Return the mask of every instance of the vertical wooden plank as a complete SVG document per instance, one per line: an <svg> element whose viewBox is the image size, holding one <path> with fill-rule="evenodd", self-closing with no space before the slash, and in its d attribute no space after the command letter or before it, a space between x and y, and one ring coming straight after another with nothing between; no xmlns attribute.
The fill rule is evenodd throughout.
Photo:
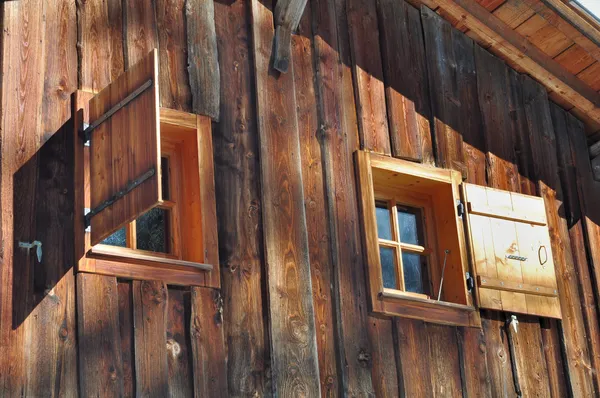
<svg viewBox="0 0 600 398"><path fill-rule="evenodd" d="M486 355L488 349L485 335L483 330L478 328L460 327L457 330L457 336L459 357L461 365L461 375L463 388L464 392L463 396L476 397L492 397L491 384Z"/></svg>
<svg viewBox="0 0 600 398"><path fill-rule="evenodd" d="M333 270L333 289L335 321L335 338L337 342L340 396L362 396L374 394L371 370L368 359L371 354L371 346L367 330L368 319L364 275L360 243L353 162L352 153L359 148L349 45L347 33L346 0L328 1L319 0L312 3L317 84L318 111L325 183L325 188Z"/></svg>
<svg viewBox="0 0 600 398"><path fill-rule="evenodd" d="M124 64L126 70L130 68L146 57L149 52L158 47L159 43L156 22L156 15L155 8L152 0L124 0L122 5L123 9L123 36Z"/></svg>
<svg viewBox="0 0 600 398"><path fill-rule="evenodd" d="M553 125L556 137L558 163L560 180L563 189L564 207L559 214L566 219L569 232L571 250L573 255L574 269L580 289L580 299L588 344L591 364L583 366L591 367L592 373L592 378L596 392L600 391L599 378L597 373L592 370L600 368L600 325L596 308L592 276L590 272L586 250L586 244L583 227L582 213L577 186L577 175L575 161L572 156L570 138L570 134L578 135L578 132L569 130L566 112L551 102L550 107Z"/></svg>
<svg viewBox="0 0 600 398"><path fill-rule="evenodd" d="M486 346L486 353L492 396L507 397L513 397L516 395L513 372L511 366L511 360L507 335L505 331L505 325L504 314L494 311L482 311L482 326L485 338Z"/></svg>
<svg viewBox="0 0 600 398"><path fill-rule="evenodd" d="M419 11L404 1L379 0L378 5L378 14L381 32L383 72L385 79L385 87L392 154L397 157L412 159L427 163L433 163L433 150L431 146L431 133L429 125L430 109L429 89L427 78L427 70L421 21Z"/></svg>
<svg viewBox="0 0 600 398"><path fill-rule="evenodd" d="M193 378L194 382L194 397L227 397L227 371L226 367L227 355L225 347L222 320L222 298L217 290L201 287L191 287L191 311L190 332L192 348L192 360L194 372Z"/></svg>
<svg viewBox="0 0 600 398"><path fill-rule="evenodd" d="M594 391L591 373L586 368L590 362L590 358L585 333L585 327L580 299L581 298L580 287L573 275L575 268L571 246L564 243L569 241L567 221L559 216L559 211L563 206L563 191L560 183L556 141L551 113L545 89L528 77L523 77L523 89L532 153L534 179L539 181L539 194L544 198L556 269L559 294L563 316L562 326L560 330L566 356L565 361L568 370L567 374L572 394L584 396L592 395ZM548 358L548 364L558 361L553 358ZM551 327L554 323L546 323ZM561 383L553 382L556 386Z"/></svg>
<svg viewBox="0 0 600 398"><path fill-rule="evenodd" d="M134 352L133 333L134 329L133 320L133 302L132 281L117 281L118 299L118 308L119 314L118 321L119 325L121 357L122 363L123 397L135 397Z"/></svg>
<svg viewBox="0 0 600 398"><path fill-rule="evenodd" d="M121 74L124 68L123 32L122 5L120 0L114 0L103 1L97 0L87 1L77 0L77 20L78 66L78 86L81 90L98 92Z"/></svg>
<svg viewBox="0 0 600 398"><path fill-rule="evenodd" d="M169 380L169 397L188 397L193 395L193 374L191 366L190 327L191 308L190 305L190 294L187 289L170 287L168 291L166 343L167 357ZM201 305L207 305L205 302Z"/></svg>
<svg viewBox="0 0 600 398"><path fill-rule="evenodd" d="M259 192L259 175L257 129L254 111L254 99L249 50L250 41L249 32L248 3L244 0L238 0L231 3L215 3L215 20L222 85L220 107L220 122L214 125L215 174L219 176L215 181L217 198L227 198L227 200L217 200L223 303L224 331L228 349L227 372L227 393L231 396L269 396L270 392L266 385L269 350L265 340L263 301L261 282L265 274L262 269L262 251L261 200Z"/></svg>
<svg viewBox="0 0 600 398"><path fill-rule="evenodd" d="M212 0L186 0L186 25L187 35L188 69L193 103L192 108L194 113L209 116L215 121L219 121L220 79L214 13L214 4Z"/></svg>
<svg viewBox="0 0 600 398"><path fill-rule="evenodd" d="M93 274L77 273L77 282L78 342L80 389L88 395L99 396L123 396L123 374L119 328L119 314L116 279Z"/></svg>
<svg viewBox="0 0 600 398"><path fill-rule="evenodd" d="M433 396L433 387L431 381L431 367L429 359L429 343L426 331L425 323L417 320L397 318L394 322L397 363L401 395L407 397L418 397Z"/></svg>
<svg viewBox="0 0 600 398"><path fill-rule="evenodd" d="M429 364L430 368L433 393L434 397L458 397L463 395L462 385L460 371L458 344L455 332L456 328L441 325L427 324L425 329L429 340Z"/></svg>
<svg viewBox="0 0 600 398"><path fill-rule="evenodd" d="M185 15L185 0L158 0L155 2L156 24L158 33L159 53L159 65L160 69L159 82L161 106L173 109L183 110L189 112L191 111L191 96L188 72L187 45Z"/></svg>
<svg viewBox="0 0 600 398"><path fill-rule="evenodd" d="M169 394L168 381L168 368L166 347L167 313L167 287L162 283L147 281L134 281L132 286L133 292L133 314L135 358L136 395L148 397L164 397Z"/></svg>
<svg viewBox="0 0 600 398"><path fill-rule="evenodd" d="M399 394L398 377L395 351L396 347L394 343L394 332L391 320L373 317L369 317L369 335L372 346L372 373L373 385L376 397L395 397Z"/></svg>
<svg viewBox="0 0 600 398"><path fill-rule="evenodd" d="M322 396L336 396L339 378L336 361L331 283L332 283L332 267L329 249L330 238L328 230L323 179L322 162L317 111L317 103L314 84L315 76L312 41L311 20L312 11L311 4L307 4L296 34L292 36L292 50L294 80L296 97L301 156L302 160L302 178L306 211L309 251L317 336L317 345L321 391Z"/></svg>
<svg viewBox="0 0 600 398"><path fill-rule="evenodd" d="M361 148L390 155L391 151L385 104L385 92L380 48L376 6L375 2L366 0L347 0L348 29L352 59L352 67L355 84L355 92Z"/></svg>
<svg viewBox="0 0 600 398"><path fill-rule="evenodd" d="M45 36L50 39L45 41L44 89L43 116L43 142L49 138L70 116L69 99L71 94L77 87L77 54L76 50L77 32L77 23L75 2L67 0L55 1L46 9Z"/></svg>
<svg viewBox="0 0 600 398"><path fill-rule="evenodd" d="M268 289L271 337L271 356L274 395L288 396L297 394L320 395L320 390L315 328L306 221L304 208L298 128L293 75L288 74L278 75L270 68L273 38L273 18L269 2L262 4L257 0L252 0L251 6L256 85L260 151L262 197L265 205L263 211L264 244L268 275Z"/></svg>
<svg viewBox="0 0 600 398"><path fill-rule="evenodd" d="M513 144L513 126L509 107L506 106L509 101L509 90L508 69L504 62L479 46L475 46L475 59L477 67L477 80L478 96L482 117L486 144L487 182L489 186L509 190L515 192L520 191L520 184Z"/></svg>
<svg viewBox="0 0 600 398"><path fill-rule="evenodd" d="M552 397L562 397L569 396L573 390L582 390L582 385L574 386L569 381L569 376L574 376L573 374L569 375L565 375L565 371L567 364L564 363L561 350L563 349L561 342L560 329L559 321L555 319L543 318L540 323L541 323L542 342L549 376L550 388L550 393ZM572 365L586 367L586 365L578 361ZM580 379L576 382L588 384L588 381ZM590 396L594 396L593 388L589 390ZM592 385L584 385L583 388L590 388Z"/></svg>

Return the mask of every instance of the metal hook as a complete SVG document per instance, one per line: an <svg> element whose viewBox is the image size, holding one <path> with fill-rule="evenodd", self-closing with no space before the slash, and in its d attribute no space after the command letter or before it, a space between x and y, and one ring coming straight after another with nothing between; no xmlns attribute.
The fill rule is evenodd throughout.
<svg viewBox="0 0 600 398"><path fill-rule="evenodd" d="M18 242L18 246L21 248L25 248L29 252L30 248L36 247L36 253L38 262L41 263L42 259L42 243L36 240L30 243L24 242Z"/></svg>

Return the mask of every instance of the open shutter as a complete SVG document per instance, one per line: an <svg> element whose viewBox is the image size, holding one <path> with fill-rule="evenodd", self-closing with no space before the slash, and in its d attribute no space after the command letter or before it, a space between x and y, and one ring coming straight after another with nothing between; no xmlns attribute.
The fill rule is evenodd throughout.
<svg viewBox="0 0 600 398"><path fill-rule="evenodd" d="M157 51L153 50L149 55L127 71L89 101L90 127L86 130L90 135L90 172L91 212L88 216L91 227L91 244L95 245L121 227L156 205L161 201L160 155L160 119L158 85L158 68Z"/></svg>
<svg viewBox="0 0 600 398"><path fill-rule="evenodd" d="M479 307L484 308L555 318L561 318L561 314L549 234L544 203L542 198L503 191L470 184L463 184L468 215L467 223L472 257L476 279L476 294Z"/></svg>

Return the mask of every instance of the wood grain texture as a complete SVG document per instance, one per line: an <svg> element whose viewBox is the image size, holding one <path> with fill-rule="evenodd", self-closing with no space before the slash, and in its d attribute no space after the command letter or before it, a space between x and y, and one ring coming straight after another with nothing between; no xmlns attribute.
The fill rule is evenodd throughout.
<svg viewBox="0 0 600 398"><path fill-rule="evenodd" d="M308 241L302 182L298 127L293 76L273 73L271 67L273 33L273 17L269 3L262 4L257 0L251 2L256 86L260 152L261 185L264 206L262 215L265 257L268 273L268 289L271 336L271 360L273 376L273 394L284 396L300 394L315 396L320 395L319 372L318 365Z"/></svg>
<svg viewBox="0 0 600 398"><path fill-rule="evenodd" d="M317 333L317 344L321 390L322 396L335 396L339 382L335 348L333 311L331 286L332 280L332 266L330 252L330 240L327 221L324 187L323 165L319 135L316 94L314 85L316 74L313 63L313 55L311 24L312 8L308 3L299 24L297 34L292 35L292 46L293 68L298 120L301 159L303 164L302 175L306 213L314 308L315 308L315 325Z"/></svg>
<svg viewBox="0 0 600 398"><path fill-rule="evenodd" d="M287 72L289 66L291 62L292 55L291 44L291 34L297 29L304 12L308 0L281 0L276 3L274 12L275 34L273 46L273 68L283 73Z"/></svg>
<svg viewBox="0 0 600 398"><path fill-rule="evenodd" d="M77 295L79 370L80 389L88 394L100 396L123 396L123 373L120 331L119 330L119 315L116 278L105 277L100 275L80 273L77 276Z"/></svg>
<svg viewBox="0 0 600 398"><path fill-rule="evenodd" d="M211 117L215 121L219 121L220 81L220 71L218 61L218 54L214 14L214 4L212 0L186 0L186 25L187 35L188 69L192 100L192 108L194 113Z"/></svg>
<svg viewBox="0 0 600 398"><path fill-rule="evenodd" d="M169 395L169 386L166 335L167 337L167 288L163 283L147 281L134 281L132 286L133 294L133 316L134 338L136 395L148 397L164 397Z"/></svg>
<svg viewBox="0 0 600 398"><path fill-rule="evenodd" d="M124 71L123 30L123 13L121 0L111 0L104 2L96 0L90 1L77 0L77 28L78 80L78 89L98 92L119 76Z"/></svg>
<svg viewBox="0 0 600 398"><path fill-rule="evenodd" d="M352 68L355 85L355 92L361 149L366 149L377 152L387 154L391 153L390 141L385 103L385 91L381 56L379 44L379 35L376 6L375 2L362 0L347 0L348 31L352 60Z"/></svg>
<svg viewBox="0 0 600 398"><path fill-rule="evenodd" d="M176 288L170 287L167 292L168 296L167 313L166 346L169 381L168 389L170 397L188 397L193 395L194 384L194 380L192 364L192 351L190 335L191 305L190 307L190 293L188 289L184 288ZM201 305L205 306L208 304L203 302Z"/></svg>
<svg viewBox="0 0 600 398"><path fill-rule="evenodd" d="M396 352L400 389L402 396L408 397L415 396L434 396L432 383L427 381L432 379L429 351L429 343L425 323L419 320L397 318L394 321L394 333L395 343L397 347Z"/></svg>
<svg viewBox="0 0 600 398"><path fill-rule="evenodd" d="M569 240L567 220L559 215L559 209L563 207L563 191L559 175L559 162L555 155L557 151L555 131L560 129L565 135L566 121L557 110L548 106L545 90L531 79L525 78L524 83L525 101L530 129L530 137L536 176L540 181L540 193L545 199L548 207L547 212L553 231L551 235L556 259L561 306L566 314L562 329L564 343L567 357L565 362L569 369L570 385L574 395L589 395L593 393L592 374L588 372L585 365L591 362L586 340L583 309L581 305L581 297L580 286L573 276L576 271L573 255L570 245L562 244Z"/></svg>
<svg viewBox="0 0 600 398"><path fill-rule="evenodd" d="M368 316L366 298L366 290L361 252L360 237L358 233L358 215L352 155L359 148L359 144L350 55L350 47L347 34L346 1L340 0L335 2L317 1L311 4L313 12L315 57L316 62L318 110L324 174L333 270L333 288L335 323L335 338L337 342L339 378L339 394L347 396L366 396L374 394L372 376L368 361L363 360L371 356L371 345L367 329Z"/></svg>
<svg viewBox="0 0 600 398"><path fill-rule="evenodd" d="M219 290L201 287L192 287L191 292L192 310L190 324L190 331L194 387L194 396L201 397L209 396L214 397L228 397L227 386L226 351L223 332L222 305L222 300Z"/></svg>
<svg viewBox="0 0 600 398"><path fill-rule="evenodd" d="M571 150L570 134L578 134L574 131L570 132L567 120L567 113L552 102L550 107L556 140L560 181L563 189L564 206L559 215L564 218L568 226L574 269L580 289L580 299L590 355L590 364L585 366L592 369L598 369L600 365L600 337L598 315L595 309L595 302L592 275L590 271L586 250L586 244L584 236L584 223L579 198L576 167ZM598 375L593 372L592 377L596 392L600 390Z"/></svg>
<svg viewBox="0 0 600 398"><path fill-rule="evenodd" d="M392 153L396 157L407 158L430 164L434 162L429 119L431 115L424 42L419 11L403 1L379 0L378 5L378 11L381 33L383 73L385 78L385 86L387 105L387 110Z"/></svg>
<svg viewBox="0 0 600 398"><path fill-rule="evenodd" d="M156 29L158 33L159 64L160 68L159 81L161 106L190 112L192 108L192 100L187 66L188 61L187 52L185 13L185 0L157 0L154 5L156 16Z"/></svg>
<svg viewBox="0 0 600 398"><path fill-rule="evenodd" d="M266 339L264 298L261 288L265 275L263 268L261 212L261 199L259 187L258 139L251 68L249 25L249 6L247 1L239 0L229 4L215 2L215 20L222 84L220 107L220 122L215 125L214 134L215 178L216 198L229 198L217 201L219 252L222 269L223 327L228 349L227 374L227 392L231 397L248 396L268 396L270 392L267 373L269 349Z"/></svg>
<svg viewBox="0 0 600 398"><path fill-rule="evenodd" d="M128 66L128 71L110 84L90 101L90 125L150 79L153 84L138 96L123 109L115 113L94 130L90 146L90 170L91 210L96 208L153 168L155 173L130 192L91 218L91 244L95 245L126 223L132 221L140 215L154 206L161 200L159 104L158 91L158 55L155 49L149 53L138 63ZM146 115L140 119L139 114Z"/></svg>
<svg viewBox="0 0 600 398"><path fill-rule="evenodd" d="M119 318L118 319L120 339L120 346L122 363L123 397L135 397L135 372L134 374L135 361L133 328L133 304L132 281L117 281Z"/></svg>

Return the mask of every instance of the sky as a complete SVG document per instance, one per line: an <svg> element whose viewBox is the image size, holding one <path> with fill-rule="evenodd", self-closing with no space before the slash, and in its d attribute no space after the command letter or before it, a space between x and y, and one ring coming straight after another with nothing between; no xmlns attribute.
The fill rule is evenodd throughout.
<svg viewBox="0 0 600 398"><path fill-rule="evenodd" d="M577 0L578 3L585 7L589 11L594 14L595 14L596 18L600 19L600 0Z"/></svg>

